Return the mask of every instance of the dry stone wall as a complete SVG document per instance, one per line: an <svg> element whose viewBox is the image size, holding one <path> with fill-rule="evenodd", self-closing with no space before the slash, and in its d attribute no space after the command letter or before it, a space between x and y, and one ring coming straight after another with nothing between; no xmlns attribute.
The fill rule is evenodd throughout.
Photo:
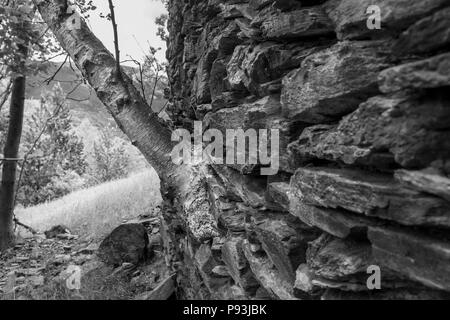
<svg viewBox="0 0 450 320"><path fill-rule="evenodd" d="M446 0L239 0L170 0L169 5L170 16L169 73L172 100L170 112L176 126L191 129L194 121L203 121L204 128L229 129L279 129L281 133L280 170L276 176L259 176L259 165L212 166L206 182L212 211L220 236L197 241L167 200L165 232L171 236L172 265L179 273L179 296L183 298L218 299L401 299L450 298L450 2ZM374 3L381 9L381 30L367 28L367 8ZM381 268L381 290L369 290L367 282L371 265Z"/></svg>

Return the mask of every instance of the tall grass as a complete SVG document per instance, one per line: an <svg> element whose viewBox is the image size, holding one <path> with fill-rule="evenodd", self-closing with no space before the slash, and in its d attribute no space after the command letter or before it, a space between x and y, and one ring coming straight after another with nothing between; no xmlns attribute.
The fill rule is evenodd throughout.
<svg viewBox="0 0 450 320"><path fill-rule="evenodd" d="M44 231L56 225L62 224L69 228L73 233L78 235L84 240L98 240L102 239L125 220L132 219L140 215L152 213L154 208L161 202L159 178L154 170L148 170L141 173L135 174L126 179L111 182L88 189L78 191L56 201L25 209L18 209L16 213L18 218L24 223L39 231Z"/></svg>

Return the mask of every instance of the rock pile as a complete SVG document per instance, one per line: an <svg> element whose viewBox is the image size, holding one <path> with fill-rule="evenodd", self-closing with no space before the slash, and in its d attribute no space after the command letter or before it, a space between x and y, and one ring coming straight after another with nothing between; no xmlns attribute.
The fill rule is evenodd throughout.
<svg viewBox="0 0 450 320"><path fill-rule="evenodd" d="M229 129L279 129L281 133L280 170L276 176L260 177L254 165L212 166L208 186L212 212L221 236L204 242L194 238L181 217L166 202L165 219L172 264L179 269L180 295L189 298L362 299L448 298L450 291L450 80L450 4L447 0L377 1L381 16L381 29L369 29L367 9L374 2L369 0L227 0L173 1L169 2L170 19L169 74L172 98L170 111L177 126L191 129L195 120L203 121L204 128ZM368 290L367 281L373 266L381 269L381 290Z"/></svg>

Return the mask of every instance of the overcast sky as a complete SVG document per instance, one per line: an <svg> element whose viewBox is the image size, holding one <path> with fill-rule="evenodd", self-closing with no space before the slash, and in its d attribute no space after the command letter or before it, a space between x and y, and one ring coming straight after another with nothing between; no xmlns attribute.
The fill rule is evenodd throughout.
<svg viewBox="0 0 450 320"><path fill-rule="evenodd" d="M162 49L158 56L160 60L165 61L166 44L156 35L157 27L154 22L155 18L166 12L165 7L160 0L115 0L114 2L116 7L115 12L118 26L120 50L121 50L121 60L127 60L127 54L138 60L142 60L143 53L140 45L144 50L148 48L148 41L155 48L161 47ZM109 11L108 0L93 0L94 4L99 8L91 15L89 22L95 35L100 38L110 51L114 53L114 40L111 22L99 17L100 12L107 14Z"/></svg>

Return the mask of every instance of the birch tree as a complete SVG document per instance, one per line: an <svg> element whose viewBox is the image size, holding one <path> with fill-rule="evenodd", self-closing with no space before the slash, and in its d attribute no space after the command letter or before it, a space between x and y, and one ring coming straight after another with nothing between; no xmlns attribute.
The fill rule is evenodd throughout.
<svg viewBox="0 0 450 320"><path fill-rule="evenodd" d="M82 17L70 9L70 4L65 0L33 0L37 9L63 49L68 53L85 79L92 87L98 97L102 101L117 123L119 127L131 140L157 172L161 179L163 196L171 200L183 218L194 238L201 241L217 236L217 225L212 215L206 184L210 168L203 163L178 165L174 164L171 158L171 153L175 143L171 139L172 133L169 127L154 113L126 73L116 70L120 67L114 56L92 32ZM76 28L72 27L75 18Z"/></svg>

